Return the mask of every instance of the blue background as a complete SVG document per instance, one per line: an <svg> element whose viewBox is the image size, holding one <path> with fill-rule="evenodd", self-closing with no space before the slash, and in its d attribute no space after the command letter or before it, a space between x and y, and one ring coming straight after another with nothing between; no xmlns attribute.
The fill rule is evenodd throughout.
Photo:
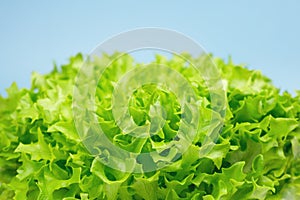
<svg viewBox="0 0 300 200"><path fill-rule="evenodd" d="M156 0L148 1L74 1L69 0L45 2L33 1L10 1L0 1L0 94L5 95L5 88L9 87L12 82L16 81L20 87L30 87L30 75L33 70L42 73L46 73L52 70L54 61L59 65L67 62L69 57L79 52L88 53L98 44L111 36L130 29L141 27L160 27L176 30L191 37L203 46L208 51L219 57L227 59L230 54L235 63L246 63L252 69L258 69L271 78L277 87L292 92L296 89L300 89L300 38L300 1L261 1L257 0L247 1L195 1L160 1Z"/></svg>

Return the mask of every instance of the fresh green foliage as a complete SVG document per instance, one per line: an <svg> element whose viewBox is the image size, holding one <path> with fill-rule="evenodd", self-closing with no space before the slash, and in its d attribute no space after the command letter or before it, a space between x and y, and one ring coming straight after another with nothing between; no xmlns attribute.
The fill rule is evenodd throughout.
<svg viewBox="0 0 300 200"><path fill-rule="evenodd" d="M80 54L70 59L70 63L45 75L33 73L31 89L19 89L15 83L7 89L8 97L0 97L0 199L15 199L19 200L30 199L49 200L63 199L67 200L76 199L147 199L202 199L206 200L219 199L300 199L300 193L300 93L294 97L286 92L282 93L272 85L270 80L257 71L249 70L242 66L235 65L230 61L226 63L220 59L214 59L222 74L227 96L227 108L224 126L212 150L203 156L200 152L203 138L200 134L206 134L203 130L184 154L170 165L157 171L138 174L120 172L105 165L87 151L75 129L72 108L73 88L78 71L83 62L83 58ZM129 102L129 110L133 120L138 126L150 123L152 105L158 102L165 108L166 122L156 136L143 141L124 135L114 122L110 104L113 84L123 73L135 65L130 57L126 56L105 72L96 93L96 108L99 124L113 144L131 152L147 152L158 149L175 138L182 117L189 121L188 116L182 116L180 104L172 93L150 84L136 90ZM184 62L175 58L168 60L158 56L156 60L173 67L189 80L200 100L199 111L203 116L210 115L210 96L203 80L194 78L193 70L184 67ZM114 57L105 56L108 60ZM171 152L165 152L167 157Z"/></svg>

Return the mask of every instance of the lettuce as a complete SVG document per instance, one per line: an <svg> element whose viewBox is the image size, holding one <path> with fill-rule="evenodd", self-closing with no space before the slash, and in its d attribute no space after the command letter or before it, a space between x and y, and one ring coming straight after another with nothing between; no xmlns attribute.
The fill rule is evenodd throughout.
<svg viewBox="0 0 300 200"><path fill-rule="evenodd" d="M227 63L215 57L214 61L221 72L226 94L226 112L222 129L214 140L214 144L205 153L205 136L214 130L209 129L207 124L215 123L215 128L221 124L209 121L212 115L223 118L213 111L210 92L204 80L196 76L192 68L186 66L185 62L175 57L169 60L159 55L154 62L166 64L180 73L191 85L199 101L182 107L176 95L163 87L152 84L146 84L133 91L127 105L130 116L127 120L141 127L147 126L151 133L157 132L147 138L124 134L122 128L122 119L118 122L114 118L115 114L112 108L112 101L115 85L124 73L141 66L126 54L103 73L95 91L95 114L97 123L105 133L108 142L126 151L137 153L156 151L160 154L148 154L128 161L121 171L109 166L106 162L121 163L111 152L101 148L88 149L82 140L86 140L97 148L102 141L93 134L90 138L83 138L79 135L74 119L72 107L74 99L74 87L77 75L83 63L83 56L79 54L71 58L69 63L53 70L50 74L41 75L37 73L32 74L31 89L19 89L15 82L7 90L8 97L0 97L0 199L50 199L109 199L207 199L300 199L300 128L299 124L300 110L300 91L294 96L286 92L281 93L279 89L273 86L271 80L264 76L258 71L249 70L243 66L233 64L231 60ZM194 139L183 154L179 154L176 148L167 148L175 142L180 127L193 123L192 112L200 112L199 123L200 127ZM103 55L94 66L103 64L120 54ZM82 97L89 95L88 89L77 91ZM170 163L156 170L150 170L163 162ZM129 173L135 166L139 167L140 173ZM167 74L164 79L168 80Z"/></svg>

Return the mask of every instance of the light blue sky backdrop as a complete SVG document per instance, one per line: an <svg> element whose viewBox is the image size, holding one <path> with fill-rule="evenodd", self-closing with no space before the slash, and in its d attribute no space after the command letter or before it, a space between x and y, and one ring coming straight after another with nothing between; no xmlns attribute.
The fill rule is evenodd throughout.
<svg viewBox="0 0 300 200"><path fill-rule="evenodd" d="M52 70L54 60L57 64L67 63L67 58L79 52L88 53L100 42L117 33L139 27L159 27L173 29L190 36L199 43L208 51L219 57L226 58L231 55L235 63L247 63L250 69L259 69L273 80L276 86L292 92L296 89L300 89L300 1L255 0L249 1L219 1L215 0L209 1L160 1L156 0L148 1L80 1L76 0L52 1L11 1L0 1L0 94L5 95L5 89L15 80L20 87L30 87L30 75L33 70L43 74Z"/></svg>

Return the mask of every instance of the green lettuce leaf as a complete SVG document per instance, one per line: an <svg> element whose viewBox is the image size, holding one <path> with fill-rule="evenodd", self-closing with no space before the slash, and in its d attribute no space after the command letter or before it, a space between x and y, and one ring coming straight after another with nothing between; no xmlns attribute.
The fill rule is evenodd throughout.
<svg viewBox="0 0 300 200"><path fill-rule="evenodd" d="M88 138L95 147L92 153L87 150L76 130L72 108L74 89L77 75L84 61L84 57L80 54L70 58L69 63L59 68L55 66L53 71L44 75L33 73L30 89L20 89L15 82L7 90L7 97L0 97L0 199L14 199L18 200L31 199L47 200L66 199L105 199L109 200L130 199L202 199L206 200L223 199L300 199L300 91L294 96L273 86L271 80L257 71L248 69L244 66L234 64L230 59L227 63L215 57L214 61L221 73L226 93L226 113L222 130L213 138L214 146L205 145L205 138L221 124L218 120L211 122L211 118L221 119L220 115L212 109L212 100L206 82L182 59L177 56L168 59L158 55L154 62L166 65L180 73L190 84L198 99L194 104L181 105L175 94L162 86L147 84L135 90L128 101L129 121L139 127L149 125L150 133L157 133L148 138L141 138L125 133L114 118L112 103L114 87L124 74L143 65L135 62L128 54L118 59L104 71L95 91L95 106L94 117L112 144L124 150L134 153L160 152L134 160L130 159L122 168L133 169L136 165L143 173L134 173L122 172L105 165L106 158L115 163L120 162L110 151L96 147L100 141L93 137ZM194 140L185 153L179 155L179 149L169 148L176 139L178 131L188 131L188 125L193 123L193 112L199 112L199 126ZM112 55L104 55L95 61L95 70L121 55L117 53ZM168 162L168 165L155 171L148 171L152 167L159 166L161 162ZM96 73L86 72L86 83L93 80ZM87 86L85 90L79 92L83 98L91 93ZM193 61L202 62L201 57ZM87 134L94 130L90 127ZM167 80L167 75L161 75ZM148 166L140 163L147 162ZM133 133L136 129L130 129ZM95 157L94 152L99 153Z"/></svg>

